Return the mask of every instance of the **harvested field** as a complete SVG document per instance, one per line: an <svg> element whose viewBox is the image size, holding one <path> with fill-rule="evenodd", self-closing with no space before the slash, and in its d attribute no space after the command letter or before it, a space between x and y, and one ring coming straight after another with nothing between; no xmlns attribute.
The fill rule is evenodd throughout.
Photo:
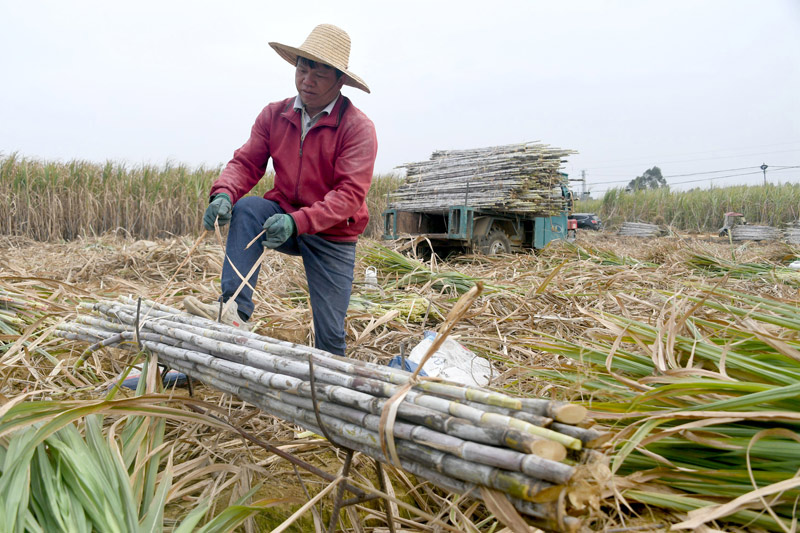
<svg viewBox="0 0 800 533"><path fill-rule="evenodd" d="M487 257L461 256L419 264L366 238L359 243L353 303L347 321L349 357L382 364L421 341L424 329L436 329L457 299L477 281L484 282L484 294L451 334L463 345L494 364L490 387L513 395L579 402L590 409L597 429L617 436L592 452L601 459L563 493L541 494L542 501L556 503L566 495L572 512L588 530L644 530L694 520L692 528L706 526L727 531L779 530L788 524L798 497L797 465L800 461L800 273L783 266L800 255L800 250L784 243L734 243L713 237L679 236L644 239L581 231L576 244L554 243L539 253ZM98 403L132 357L126 350L102 349L93 352L82 369L72 367L87 345L51 336L56 324L74 319L78 302L128 295L152 299L176 307L190 293L207 302L215 299L223 257L221 243L210 237L196 245L193 237L141 242L110 235L58 244L0 237L0 352L3 402L43 400ZM206 497L214 501L205 516L213 516L263 481L257 492L254 517L242 530L269 531L329 484L318 477L295 473L292 465L248 441L225 422L167 417L164 442L171 444L177 489L166 497L166 516L179 519ZM501 531L495 515L472 499L442 492L408 474L390 468L390 493L397 495L402 531ZM254 319L258 333L309 345L313 335L302 266L296 258L274 253L267 256L259 282ZM323 439L198 383L193 396L215 407L220 419L335 474L343 456ZM387 531L381 506L367 503L346 512L339 526L348 531ZM379 486L370 462L357 454L355 481L373 490ZM311 530L330 510L307 512L297 530ZM373 291L363 282L366 267L375 265L381 290ZM186 388L165 391L171 398L187 398ZM0 420L0 436L8 440L12 428ZM713 506L738 499L742 503L727 510ZM770 488L752 497L753 485Z"/></svg>

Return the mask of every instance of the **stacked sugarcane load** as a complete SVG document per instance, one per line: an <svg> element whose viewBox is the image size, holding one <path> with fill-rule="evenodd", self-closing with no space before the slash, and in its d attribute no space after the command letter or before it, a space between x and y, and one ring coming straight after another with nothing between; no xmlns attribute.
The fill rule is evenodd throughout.
<svg viewBox="0 0 800 533"><path fill-rule="evenodd" d="M466 205L485 210L496 210L530 216L552 216L563 212L567 203L559 188L566 180L560 169L567 156L576 152L533 142L474 149L439 151L433 153L430 160L405 164L399 168L406 168L406 181L391 195L389 207L402 211L440 213L448 211L450 206Z"/></svg>
<svg viewBox="0 0 800 533"><path fill-rule="evenodd" d="M414 383L402 400L393 405L397 413L390 425L382 417L388 402L402 388L407 388L411 374L402 370L335 356L323 351L271 338L196 317L156 303L122 299L83 304L76 320L58 327L57 336L92 343L83 357L103 346L117 346L137 350L141 347L158 356L159 362L250 403L269 413L322 435L338 445L359 451L377 460L398 466L449 491L480 497L483 489L502 492L519 512L536 518L543 528L576 531L581 519L566 514L553 503L540 503L542 490L557 494L570 486L580 462L598 454L589 449L603 444L610 435L586 427L586 411L582 406L543 399L517 398L491 391L443 381L422 380Z"/></svg>
<svg viewBox="0 0 800 533"><path fill-rule="evenodd" d="M786 225L783 231L783 237L785 242L789 244L800 244L800 220L792 222Z"/></svg>

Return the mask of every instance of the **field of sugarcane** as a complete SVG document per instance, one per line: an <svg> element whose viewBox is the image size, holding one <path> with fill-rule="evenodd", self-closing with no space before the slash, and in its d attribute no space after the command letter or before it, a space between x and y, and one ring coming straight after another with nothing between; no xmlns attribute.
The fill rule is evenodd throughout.
<svg viewBox="0 0 800 533"><path fill-rule="evenodd" d="M194 233L202 226L202 218L211 184L223 168L189 167L185 165L167 163L160 166L150 164L132 165L110 161L103 164L83 160L61 161L44 161L13 154L4 156L0 152L0 197L8 199L0 217L0 235L22 236L45 241L71 240L80 237L95 236L117 231L127 236L140 239L163 238ZM377 175L367 199L370 212L375 213L367 228L367 234L377 237L382 230L380 214L386 206L387 193L397 187L399 179L391 175ZM263 194L272 184L272 174L270 170L265 177L253 190L251 194Z"/></svg>
<svg viewBox="0 0 800 533"><path fill-rule="evenodd" d="M783 183L770 183L765 185L720 187L675 191L665 188L627 192L621 188L612 189L598 199L576 203L574 212L593 212L599 214L607 227L618 227L624 222L640 222L664 225L688 232L713 233L722 228L724 212L733 211L742 213L751 224L782 228L800 219L800 185L794 177Z"/></svg>
<svg viewBox="0 0 800 533"><path fill-rule="evenodd" d="M301 263L294 257L267 254L256 296L253 337L183 320L175 313L185 295L214 300L224 251L214 236L137 240L118 232L53 244L4 235L0 260L0 479L2 531L309 531L326 529L336 486L388 497L397 531L522 531L517 516L544 530L646 531L653 530L792 531L800 494L800 272L787 267L800 251L786 244L734 243L679 234L647 240L583 231L575 243L555 243L535 254L418 259L366 238L359 243L356 283L347 322L349 362L298 348L312 343L313 333ZM419 343L425 330L444 330L461 344L492 363L491 396L456 399L464 390L436 391L437 383L422 381L399 403L389 446L381 413L408 375L385 368L389 360ZM381 500L348 507L340 514L338 528L347 531L389 531ZM151 355L173 368L198 375L192 387L161 387ZM345 457L330 441L358 449L349 481L336 479ZM145 363L138 391L114 386L137 363ZM522 421L514 429L488 430L472 416ZM460 316L451 315L458 302L479 284L483 290ZM311 475L276 454L289 452L321 470ZM588 416L559 421L559 406L585 407ZM559 446L539 444L548 431L567 436ZM446 396L458 404L449 418L436 409ZM378 270L378 290L363 280L367 266ZM370 457L384 457L386 479L380 479ZM319 381L308 387L309 352ZM160 312L158 330L144 324Z"/></svg>
<svg viewBox="0 0 800 533"><path fill-rule="evenodd" d="M194 233L200 228L209 188L221 168L192 168L182 164L132 165L110 161L103 164L86 161L43 161L14 154L0 156L0 197L9 199L0 216L0 235L12 235L47 241L67 240L116 232L135 239L153 239ZM375 175L367 200L371 218L364 235L379 239L383 231L382 213L389 203L401 209L442 211L442 205L466 203L528 214L559 211L563 199L551 189L562 179L558 174L559 162L573 152L540 144L529 143L481 150L435 151L430 160L406 164L406 178L395 174ZM616 229L626 222L658 224L687 232L714 233L722 227L724 212L732 211L742 212L750 223L782 228L800 219L800 184L788 182L761 186L739 186L673 192L667 189L643 190L627 194L623 189L613 189L601 198L575 203L574 212L594 212L600 215L606 228ZM273 177L270 172L252 193L263 194ZM441 187L440 178L447 181L449 188Z"/></svg>

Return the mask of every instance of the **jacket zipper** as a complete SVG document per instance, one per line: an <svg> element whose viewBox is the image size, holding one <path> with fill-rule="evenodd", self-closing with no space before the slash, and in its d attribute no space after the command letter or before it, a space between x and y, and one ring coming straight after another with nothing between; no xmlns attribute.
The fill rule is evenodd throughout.
<svg viewBox="0 0 800 533"><path fill-rule="evenodd" d="M301 137L299 152L299 162L297 175L296 179L294 204L299 205L300 201L299 196L299 192L300 178L302 174L302 162L303 148L304 138L302 134L302 125L300 133Z"/></svg>

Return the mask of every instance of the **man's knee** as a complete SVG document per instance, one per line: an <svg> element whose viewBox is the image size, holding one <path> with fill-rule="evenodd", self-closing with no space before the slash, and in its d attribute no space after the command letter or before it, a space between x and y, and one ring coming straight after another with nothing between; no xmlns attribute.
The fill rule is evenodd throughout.
<svg viewBox="0 0 800 533"><path fill-rule="evenodd" d="M263 223L270 216L277 213L283 213L283 211L276 202L256 196L245 196L238 201L233 205L232 218L234 220L256 219Z"/></svg>

